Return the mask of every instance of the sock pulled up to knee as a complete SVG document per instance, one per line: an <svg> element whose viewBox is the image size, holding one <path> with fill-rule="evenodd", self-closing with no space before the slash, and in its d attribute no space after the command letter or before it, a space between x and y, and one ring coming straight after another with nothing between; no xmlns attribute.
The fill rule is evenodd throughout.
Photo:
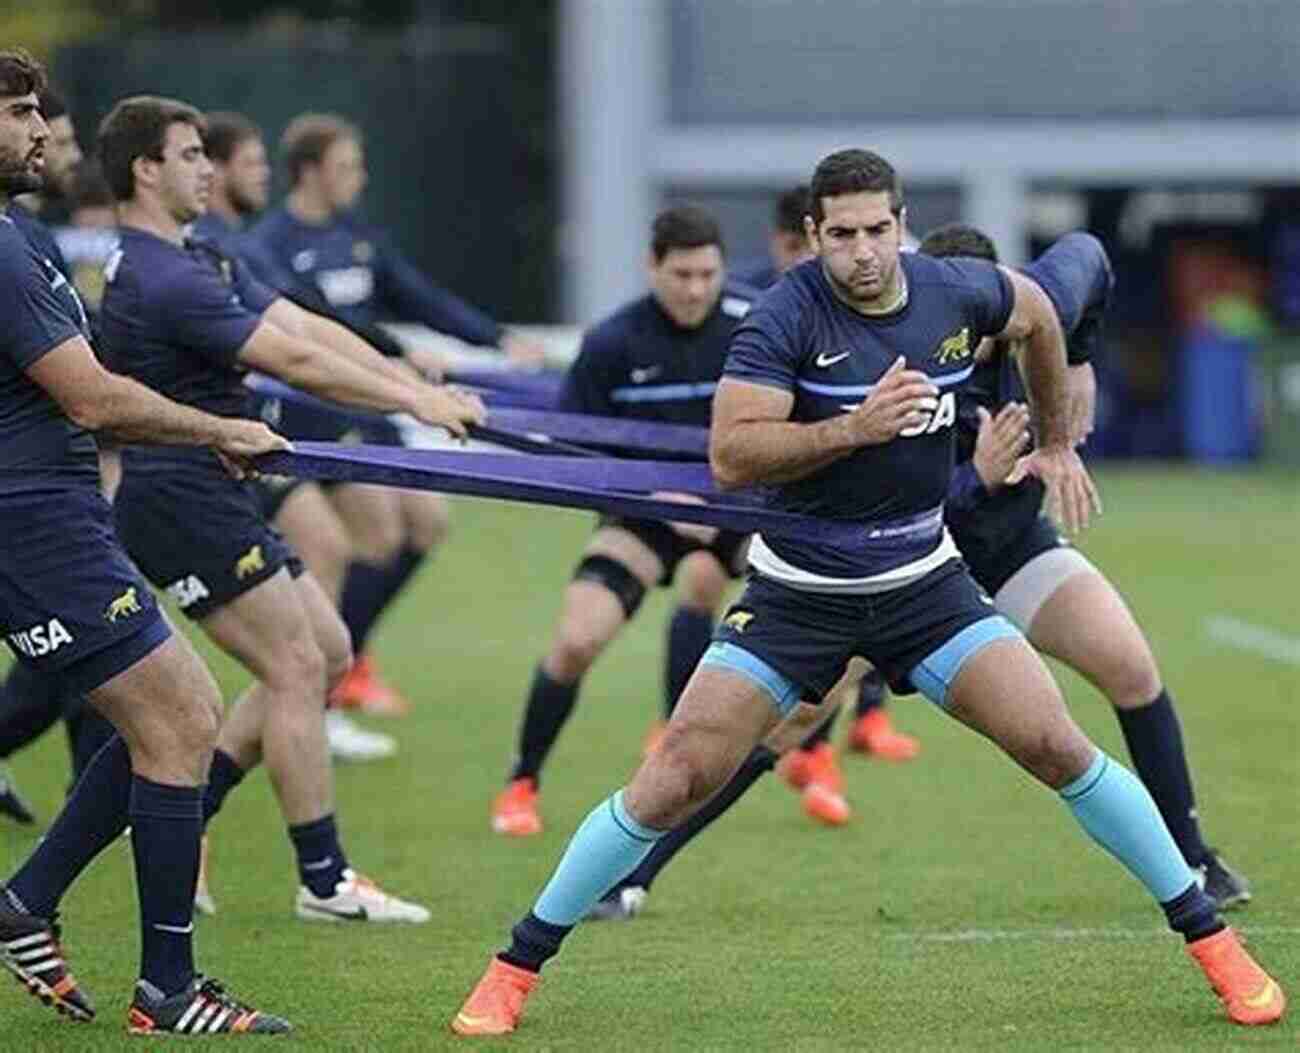
<svg viewBox="0 0 1300 1053"><path fill-rule="evenodd" d="M1085 831L1138 878L1159 903L1165 904L1175 900L1195 884L1195 879L1168 831L1150 795L1135 776L1099 750L1093 761L1084 773L1058 792Z"/></svg>
<svg viewBox="0 0 1300 1053"><path fill-rule="evenodd" d="M641 825L626 811L622 789L592 810L573 836L559 865L537 901L532 913L538 919L552 926L572 926L582 919L599 898L639 864L665 832Z"/></svg>

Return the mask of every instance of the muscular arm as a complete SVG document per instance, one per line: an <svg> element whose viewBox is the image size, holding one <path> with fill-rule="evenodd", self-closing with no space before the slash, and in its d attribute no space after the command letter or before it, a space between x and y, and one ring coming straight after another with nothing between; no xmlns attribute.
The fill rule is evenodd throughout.
<svg viewBox="0 0 1300 1053"><path fill-rule="evenodd" d="M710 438L710 463L715 481L724 489L760 484L774 484L795 481L817 471L860 446L851 431L849 414L808 425L787 420L795 399L788 391L725 377L720 382L714 397Z"/></svg>
<svg viewBox="0 0 1300 1053"><path fill-rule="evenodd" d="M1038 428L1040 445L1044 447L1070 447L1070 423L1065 342L1052 302L1037 284L1009 268L1000 268L1014 288L1015 300L1011 315L1001 336L1017 342L1023 349L1022 364L1034 418Z"/></svg>
<svg viewBox="0 0 1300 1053"><path fill-rule="evenodd" d="M120 442L152 442L181 445L217 445L228 439L233 421L179 404L130 379L103 369L85 339L76 336L48 352L26 369L27 376L53 398L72 421L90 431L107 431ZM238 422L252 426L253 422Z"/></svg>
<svg viewBox="0 0 1300 1053"><path fill-rule="evenodd" d="M416 377L400 361L386 357L359 336L336 321L305 309L281 296L268 309L262 316L290 335L324 347L340 355L349 357L373 372L405 385L416 382Z"/></svg>
<svg viewBox="0 0 1300 1053"><path fill-rule="evenodd" d="M387 412L412 411L417 396L412 384L377 372L357 358L287 332L272 320L268 311L239 352L238 359L241 364L268 374L320 397L355 406Z"/></svg>

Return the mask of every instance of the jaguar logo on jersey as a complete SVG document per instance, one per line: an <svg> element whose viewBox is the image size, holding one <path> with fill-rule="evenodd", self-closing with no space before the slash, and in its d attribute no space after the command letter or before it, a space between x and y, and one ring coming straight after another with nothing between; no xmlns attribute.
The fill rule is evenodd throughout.
<svg viewBox="0 0 1300 1053"><path fill-rule="evenodd" d="M132 586L127 589L120 595L111 601L105 610L104 617L109 623L115 623L121 618L127 618L142 611L136 587Z"/></svg>
<svg viewBox="0 0 1300 1053"><path fill-rule="evenodd" d="M724 623L727 627L734 629L737 633L741 633L745 632L748 626L753 620L755 616L752 612L741 610L736 610L725 618Z"/></svg>
<svg viewBox="0 0 1300 1053"><path fill-rule="evenodd" d="M266 565L261 544L253 546L236 561L234 570L237 579L242 580L251 576L264 569Z"/></svg>
<svg viewBox="0 0 1300 1053"><path fill-rule="evenodd" d="M943 365L959 362L970 357L972 350L970 340L970 332L968 327L963 327L957 333L946 338L940 343L935 353L934 357L938 364Z"/></svg>
<svg viewBox="0 0 1300 1053"><path fill-rule="evenodd" d="M31 658L39 658L58 650L61 646L73 642L73 637L57 617L7 635L13 649Z"/></svg>

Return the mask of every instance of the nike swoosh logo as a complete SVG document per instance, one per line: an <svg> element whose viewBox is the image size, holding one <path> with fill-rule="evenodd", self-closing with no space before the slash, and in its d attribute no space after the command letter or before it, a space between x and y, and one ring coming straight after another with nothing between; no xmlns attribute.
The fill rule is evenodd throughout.
<svg viewBox="0 0 1300 1053"><path fill-rule="evenodd" d="M310 862L303 864L303 868L310 871L316 871L326 869L332 865L334 861L332 855L318 862Z"/></svg>
<svg viewBox="0 0 1300 1053"><path fill-rule="evenodd" d="M308 909L344 920L354 920L363 921L368 920L368 911L363 906L348 911L331 908L320 905L311 905Z"/></svg>
<svg viewBox="0 0 1300 1053"><path fill-rule="evenodd" d="M195 924L191 923L185 927L172 926L154 923L153 927L157 930L170 933L182 935L187 935L193 933Z"/></svg>
<svg viewBox="0 0 1300 1053"><path fill-rule="evenodd" d="M649 380L656 376L662 371L662 367L658 366L640 368L631 370L630 377L633 383L639 384Z"/></svg>
<svg viewBox="0 0 1300 1053"><path fill-rule="evenodd" d="M820 353L815 360L816 367L825 368L830 366L849 357L851 352L846 351L836 355L828 357L825 353Z"/></svg>
<svg viewBox="0 0 1300 1053"><path fill-rule="evenodd" d="M1270 978L1259 994L1243 999L1244 1004L1251 1009L1262 1009L1268 1007L1274 1000L1277 990L1277 983Z"/></svg>

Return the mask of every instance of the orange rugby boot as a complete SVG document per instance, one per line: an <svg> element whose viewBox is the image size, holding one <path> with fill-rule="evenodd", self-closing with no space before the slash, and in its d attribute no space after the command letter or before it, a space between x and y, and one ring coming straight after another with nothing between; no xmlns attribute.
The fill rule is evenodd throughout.
<svg viewBox="0 0 1300 1053"><path fill-rule="evenodd" d="M538 810L538 791L535 778L523 777L512 781L495 799L492 806L491 825L495 832L503 835L521 837L539 834L542 830L542 824Z"/></svg>
<svg viewBox="0 0 1300 1053"><path fill-rule="evenodd" d="M463 1036L485 1036L506 1034L514 1031L522 1015L527 998L539 981L539 975L506 963L494 956L483 976L451 1023L452 1031Z"/></svg>
<svg viewBox="0 0 1300 1053"><path fill-rule="evenodd" d="M854 751L866 753L891 761L905 761L913 759L920 754L920 744L917 739L896 730L887 711L882 708L874 708L856 720L850 731L849 744Z"/></svg>
<svg viewBox="0 0 1300 1053"><path fill-rule="evenodd" d="M1248 1026L1270 1024L1280 1020L1286 1008L1286 998L1279 984L1258 965L1242 945L1235 931L1230 927L1186 945L1187 952L1200 966L1233 1022Z"/></svg>
<svg viewBox="0 0 1300 1053"><path fill-rule="evenodd" d="M385 681L369 655L363 654L356 658L348 672L331 693L330 700L332 705L345 709L356 709L368 714L378 716L398 717L408 715L412 706L398 691Z"/></svg>

